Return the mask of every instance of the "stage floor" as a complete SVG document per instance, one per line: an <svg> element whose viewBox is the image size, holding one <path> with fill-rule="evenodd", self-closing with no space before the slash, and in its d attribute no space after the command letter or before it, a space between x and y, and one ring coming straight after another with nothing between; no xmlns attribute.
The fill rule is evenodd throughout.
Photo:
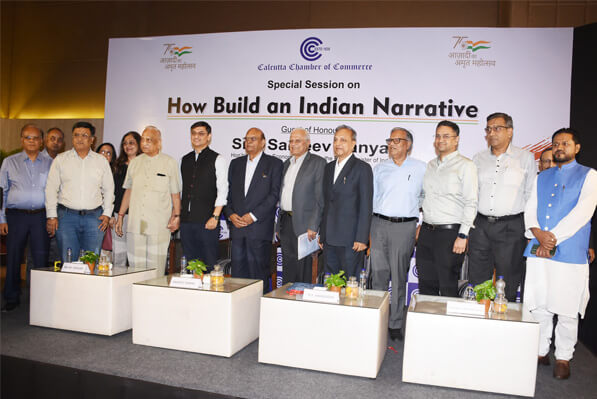
<svg viewBox="0 0 597 399"><path fill-rule="evenodd" d="M377 379L360 378L258 363L258 341L254 342L230 358L225 358L143 346L132 344L132 334L130 330L111 337L29 326L29 314L28 303L23 303L16 311L1 314L1 355L137 380L242 398L270 398L301 399L308 397L315 398L384 398L389 397L416 398L495 398L508 396L406 383L401 382L403 342L387 342L396 350L388 349ZM571 367L572 377L566 381L558 381L552 377L552 367L540 366L538 370L536 392L536 398L593 398L597 388L597 357L593 356L588 349L579 342ZM473 353L468 360L466 348L462 348L462 361L476 361ZM184 337L179 339L201 339L201 331L194 336Z"/></svg>

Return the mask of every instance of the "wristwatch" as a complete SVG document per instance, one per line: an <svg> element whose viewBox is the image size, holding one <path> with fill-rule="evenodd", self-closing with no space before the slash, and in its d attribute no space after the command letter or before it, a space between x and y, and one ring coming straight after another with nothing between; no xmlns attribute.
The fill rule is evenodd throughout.
<svg viewBox="0 0 597 399"><path fill-rule="evenodd" d="M458 238L464 239L468 239L468 235L462 233L458 233Z"/></svg>
<svg viewBox="0 0 597 399"><path fill-rule="evenodd" d="M212 217L217 220L219 219L219 215L217 215L213 214Z"/></svg>

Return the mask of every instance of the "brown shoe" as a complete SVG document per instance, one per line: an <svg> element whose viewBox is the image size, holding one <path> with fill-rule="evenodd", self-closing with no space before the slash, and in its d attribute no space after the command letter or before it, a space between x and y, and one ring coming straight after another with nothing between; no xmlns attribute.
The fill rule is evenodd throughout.
<svg viewBox="0 0 597 399"><path fill-rule="evenodd" d="M556 379L568 379L570 375L570 372L569 361L561 360L557 360L556 358L553 375Z"/></svg>
<svg viewBox="0 0 597 399"><path fill-rule="evenodd" d="M544 355L546 356L538 356L538 364L541 365L550 365L550 359L548 354Z"/></svg>

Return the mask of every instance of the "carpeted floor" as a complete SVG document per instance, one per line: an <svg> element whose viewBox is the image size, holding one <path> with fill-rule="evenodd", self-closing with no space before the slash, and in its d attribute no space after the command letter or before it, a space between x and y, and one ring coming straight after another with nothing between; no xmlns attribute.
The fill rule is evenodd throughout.
<svg viewBox="0 0 597 399"><path fill-rule="evenodd" d="M490 398L507 397L501 395L405 383L401 382L403 343L388 342L396 351L388 349L377 380L262 364L258 363L258 340L230 358L224 358L136 345L132 344L132 333L129 331L110 337L28 326L28 304L24 303L15 311L1 314L1 353L5 355L158 383L246 398L270 398L301 399L308 397L315 398L448 398ZM595 398L597 390L597 359L579 342L571 367L572 375L568 381L556 381L552 376L552 368L543 366L538 369L536 398ZM462 362L468 361L466 348L462 348ZM196 336L180 339L202 339L199 330Z"/></svg>

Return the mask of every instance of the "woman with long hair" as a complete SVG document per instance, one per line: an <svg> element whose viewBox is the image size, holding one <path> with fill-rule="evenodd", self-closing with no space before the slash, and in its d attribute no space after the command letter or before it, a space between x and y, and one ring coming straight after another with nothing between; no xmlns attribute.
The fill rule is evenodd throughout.
<svg viewBox="0 0 597 399"><path fill-rule="evenodd" d="M110 222L112 238L113 264L116 267L123 267L127 265L127 257L126 234L121 237L116 234L114 228L125 190L123 184L126 176L129 163L138 155L142 153L140 145L141 137L137 131L129 131L123 137L120 144L120 150L119 155L115 162L114 175L115 193L114 210L114 214ZM123 223L125 227L129 216L125 214Z"/></svg>

